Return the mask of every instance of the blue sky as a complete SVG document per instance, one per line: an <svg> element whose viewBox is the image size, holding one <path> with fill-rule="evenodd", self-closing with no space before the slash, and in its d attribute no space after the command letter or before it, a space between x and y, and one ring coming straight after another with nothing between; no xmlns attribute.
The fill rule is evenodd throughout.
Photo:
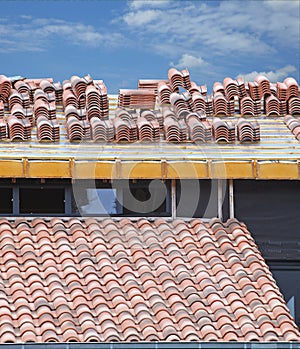
<svg viewBox="0 0 300 349"><path fill-rule="evenodd" d="M136 88L138 79L166 79L168 69L173 66L179 69L189 68L192 80L201 85L206 83L210 91L214 81L221 81L228 76L233 77L242 76L248 81L253 80L257 73L264 73L272 82L283 81L286 76L292 76L299 82L300 42L300 2L296 0L210 1L142 0L78 1L1 1L0 22L0 73L8 76L21 75L27 77L53 77L55 81L62 81L74 75L82 76L89 74L95 79L103 79L107 86L109 93L117 93L119 88Z"/></svg>

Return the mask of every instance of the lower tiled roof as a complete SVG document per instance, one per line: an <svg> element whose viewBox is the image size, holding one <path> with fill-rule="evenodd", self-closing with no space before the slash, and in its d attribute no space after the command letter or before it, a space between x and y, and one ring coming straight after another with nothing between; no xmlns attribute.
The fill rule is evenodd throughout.
<svg viewBox="0 0 300 349"><path fill-rule="evenodd" d="M158 218L152 222L142 218L136 222L125 219L118 221L108 218L101 220L90 219L82 220L73 218L68 220L56 218L48 220L37 218L32 220L20 219L12 220L0 219L0 342L97 341L265 341L300 341L299 332L286 306L283 298L266 264L245 225L235 220L230 220L225 224L215 219L206 224L198 219L187 222L177 220L170 222Z"/></svg>

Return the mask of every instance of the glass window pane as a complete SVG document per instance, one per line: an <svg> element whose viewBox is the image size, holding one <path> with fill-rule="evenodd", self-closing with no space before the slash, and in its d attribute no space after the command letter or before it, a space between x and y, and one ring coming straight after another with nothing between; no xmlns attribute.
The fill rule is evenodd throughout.
<svg viewBox="0 0 300 349"><path fill-rule="evenodd" d="M84 187L80 189L80 196L77 190L76 197L73 197L72 208L72 212L76 214L85 215L112 215L116 214L121 213L121 209L116 189L108 188L84 188Z"/></svg>
<svg viewBox="0 0 300 349"><path fill-rule="evenodd" d="M64 188L49 188L41 187L39 188L20 188L19 192L20 208L20 213L33 214L64 214L65 210L64 193Z"/></svg>
<svg viewBox="0 0 300 349"><path fill-rule="evenodd" d="M1 197L0 204L0 214L12 214L13 212L13 192L12 188L0 188L0 199Z"/></svg>

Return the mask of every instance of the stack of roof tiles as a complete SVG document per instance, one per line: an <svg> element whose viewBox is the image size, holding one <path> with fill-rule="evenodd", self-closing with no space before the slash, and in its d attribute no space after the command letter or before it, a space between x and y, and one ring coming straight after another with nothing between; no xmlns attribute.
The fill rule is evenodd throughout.
<svg viewBox="0 0 300 349"><path fill-rule="evenodd" d="M113 120L114 127L115 131L115 138L117 142L124 141L129 142L133 142L137 141L138 137L138 131L136 123L136 117L124 109L120 108L118 108L115 113L115 117Z"/></svg>
<svg viewBox="0 0 300 349"><path fill-rule="evenodd" d="M32 127L34 124L33 112L31 108L23 108L23 106L19 104L14 104L11 110L11 115L12 115L20 119L24 119L29 120L29 121Z"/></svg>
<svg viewBox="0 0 300 349"><path fill-rule="evenodd" d="M31 124L29 119L27 118L19 118L13 115L9 115L6 120L7 120L8 132L8 137L12 140L22 140L22 141L31 139Z"/></svg>
<svg viewBox="0 0 300 349"><path fill-rule="evenodd" d="M168 79L172 87L173 91L176 91L181 87L187 90L191 87L191 84L190 75L187 69L182 70L180 71L174 68L170 68L168 72Z"/></svg>
<svg viewBox="0 0 300 349"><path fill-rule="evenodd" d="M235 220L230 220L225 224L216 219L206 224L198 219L187 222L179 220L169 222L158 218L152 223L143 218L134 223L125 218L118 222L111 219L64 220L55 218L48 222L39 218L31 220L19 219L12 222L5 219L0 219L0 256L2 263L0 273L0 303L1 309L0 342L55 342L170 341L258 341L262 342L277 341L300 341L300 334L270 271L245 225Z"/></svg>
<svg viewBox="0 0 300 349"><path fill-rule="evenodd" d="M186 117L186 121L189 131L189 137L192 142L206 142L211 141L212 135L212 130L210 122L197 113L191 113Z"/></svg>
<svg viewBox="0 0 300 349"><path fill-rule="evenodd" d="M170 96L170 103L174 110L178 118L182 119L183 118L191 111L192 111L191 105L190 105L189 101L192 101L191 96L188 92L183 94L178 94L180 93L173 92Z"/></svg>
<svg viewBox="0 0 300 349"><path fill-rule="evenodd" d="M160 127L158 121L148 119L142 116L140 116L137 120L138 136L139 140L143 141L156 142L160 140Z"/></svg>
<svg viewBox="0 0 300 349"><path fill-rule="evenodd" d="M107 119L109 115L109 105L106 86L104 85L103 81L99 81L97 84L93 85L89 85L86 90L86 99L87 97L86 104L87 114L89 119L94 116Z"/></svg>
<svg viewBox="0 0 300 349"><path fill-rule="evenodd" d="M42 115L38 117L36 121L37 131L37 136L39 141L47 141L58 142L60 138L60 131L59 124L57 119L50 119L47 117Z"/></svg>
<svg viewBox="0 0 300 349"><path fill-rule="evenodd" d="M284 121L286 125L294 135L296 139L300 141L300 119L295 117L291 115L287 115L284 117Z"/></svg>
<svg viewBox="0 0 300 349"><path fill-rule="evenodd" d="M177 119L176 117L168 116L164 118L164 129L165 139L169 142L185 142L187 139L188 133L188 129L184 119Z"/></svg>
<svg viewBox="0 0 300 349"><path fill-rule="evenodd" d="M36 121L40 116L44 116L46 117L50 120L51 119L56 119L56 101L55 94L53 93L49 93L51 94L46 93L41 89L36 89L34 93L34 114Z"/></svg>
<svg viewBox="0 0 300 349"><path fill-rule="evenodd" d="M94 80L88 75L81 78L75 75L70 78L70 80L64 81L63 88L62 99L64 108L71 105L79 109L86 109L88 118L90 119L94 116L104 118L108 118L109 114L109 104L107 90L103 80Z"/></svg>
<svg viewBox="0 0 300 349"><path fill-rule="evenodd" d="M56 103L61 103L62 101L63 88L62 87L60 82L56 83L51 82L48 80L42 80L40 83L39 87L46 93L48 94L53 93L55 94Z"/></svg>
<svg viewBox="0 0 300 349"><path fill-rule="evenodd" d="M89 120L85 119L80 119L73 115L69 115L66 121L66 126L67 136L70 141L78 141L89 140L91 136L91 129Z"/></svg>
<svg viewBox="0 0 300 349"><path fill-rule="evenodd" d="M93 116L90 120L91 132L92 138L94 141L111 142L114 140L114 128L113 123L110 119L105 119Z"/></svg>
<svg viewBox="0 0 300 349"><path fill-rule="evenodd" d="M170 96L172 92L172 91L171 87L169 83L161 82L158 85L158 91L159 103L161 106L170 104Z"/></svg>
<svg viewBox="0 0 300 349"><path fill-rule="evenodd" d="M159 128L162 129L163 129L163 115L162 110L154 110L144 109L140 111L140 116L145 118L149 121L151 122L154 121L158 122ZM165 107L161 108L164 109L164 108ZM167 108L169 108L168 106Z"/></svg>
<svg viewBox="0 0 300 349"><path fill-rule="evenodd" d="M32 84L31 84L25 80L19 80L14 83L14 87L20 94L24 95L28 95L29 99L30 99L30 103L33 103L33 97L36 86Z"/></svg>
<svg viewBox="0 0 300 349"><path fill-rule="evenodd" d="M4 104L2 100L0 100L0 140L8 138L7 137L7 124L4 118Z"/></svg>
<svg viewBox="0 0 300 349"><path fill-rule="evenodd" d="M11 89L12 86L10 80L4 75L0 75L0 101L2 101L6 103L8 99Z"/></svg>
<svg viewBox="0 0 300 349"><path fill-rule="evenodd" d="M123 108L146 108L153 109L155 108L156 98L154 90L140 89L121 89L119 90L118 101L118 107Z"/></svg>
<svg viewBox="0 0 300 349"><path fill-rule="evenodd" d="M232 122L223 120L217 117L216 116L213 120L212 127L212 131L214 139L218 142L224 142L231 143L235 141L235 126Z"/></svg>
<svg viewBox="0 0 300 349"><path fill-rule="evenodd" d="M255 120L247 120L244 118L239 118L239 119L236 126L237 126L237 137L240 142L256 142L260 141L260 127L257 121Z"/></svg>
<svg viewBox="0 0 300 349"><path fill-rule="evenodd" d="M161 83L165 83L168 81L157 79L142 79L138 80L138 89L143 89L155 91L154 92L157 97L158 93L158 87Z"/></svg>
<svg viewBox="0 0 300 349"><path fill-rule="evenodd" d="M300 115L300 98L296 97L291 97L288 101L288 108L289 114L294 115Z"/></svg>
<svg viewBox="0 0 300 349"><path fill-rule="evenodd" d="M259 111L258 105L253 100L250 96L245 96L240 99L240 111L241 115L247 115L258 116L260 112Z"/></svg>
<svg viewBox="0 0 300 349"><path fill-rule="evenodd" d="M226 77L223 82L215 82L213 86L213 94L207 97L207 90L206 86L199 86L194 82L190 82L187 86L183 81L183 74L175 68L171 68L168 73L169 81L158 84L158 94L161 105L171 103L173 106L175 101L180 104L180 112L184 108L190 111L199 111L204 110L207 115L224 115L228 116L233 115L237 112L243 115L250 115L257 116L262 114L271 115L285 115L288 110L290 114L298 114L300 101L299 96L299 87L294 78L286 78L283 83L271 84L269 80L263 75L258 75L253 82L244 82L243 78L234 79ZM173 92L179 92L180 87L186 89L186 92L180 94L181 100L175 98ZM190 99L182 96L186 93L190 94L192 100L191 107L187 103ZM235 101L239 102L236 109ZM264 106L262 109L262 100Z"/></svg>
<svg viewBox="0 0 300 349"><path fill-rule="evenodd" d="M29 108L30 106L30 99L28 93L21 93L14 89L11 89L10 96L9 94L8 101L8 106L10 110L12 109L15 104L19 104L20 105L24 108Z"/></svg>
<svg viewBox="0 0 300 349"><path fill-rule="evenodd" d="M206 96L207 94L207 87L206 85L202 85L200 86L195 83L196 82L191 81L191 85L189 89L188 90L190 94L192 94L196 92L200 93L202 96Z"/></svg>

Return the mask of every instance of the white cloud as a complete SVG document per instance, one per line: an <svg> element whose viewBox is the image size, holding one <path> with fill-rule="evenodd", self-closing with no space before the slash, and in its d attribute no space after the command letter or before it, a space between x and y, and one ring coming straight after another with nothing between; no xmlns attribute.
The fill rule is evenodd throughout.
<svg viewBox="0 0 300 349"><path fill-rule="evenodd" d="M0 41L2 44L2 52L23 51L40 51L48 49L52 42L56 44L60 40L70 45L81 45L87 47L96 47L105 46L110 47L124 44L125 38L117 32L106 32L103 30L98 30L92 26L81 23L77 23L61 20L49 18L33 18L29 16L22 16L22 20L21 22L16 19L16 21L11 20L4 25L0 24Z"/></svg>
<svg viewBox="0 0 300 349"><path fill-rule="evenodd" d="M131 9L136 10L142 8L159 8L164 7L170 4L172 2L169 0L130 0L132 1L128 1L128 4Z"/></svg>
<svg viewBox="0 0 300 349"><path fill-rule="evenodd" d="M271 82L275 83L275 82L284 80L285 78L289 76L289 74L293 73L297 70L295 66L290 65L285 66L274 71L270 71L266 72L263 71L261 72L254 71L249 73L244 74L240 74L235 78L240 77L241 77L246 81L254 81L255 77L258 75L263 75L268 78Z"/></svg>
<svg viewBox="0 0 300 349"><path fill-rule="evenodd" d="M291 48L299 45L299 1L287 1L282 2L274 1L260 1L258 10L257 1L223 1L218 4L214 2L171 1L168 7L163 10L153 7L158 1L132 1L123 17L125 24L140 37L143 42L154 47L161 47L164 52L163 45L175 45L177 50L177 56L197 48L197 55L204 57L209 54L226 56L234 50L237 54L261 56L274 53L281 47ZM298 12L296 7L294 2L298 3ZM288 3L286 7L282 4ZM272 4L278 2L278 5Z"/></svg>
<svg viewBox="0 0 300 349"><path fill-rule="evenodd" d="M178 68L190 68L201 67L207 64L201 57L196 57L192 55L186 53L184 54L183 54L177 64L171 63L169 64L172 66L174 66Z"/></svg>
<svg viewBox="0 0 300 349"><path fill-rule="evenodd" d="M136 12L130 12L126 14L123 18L126 24L136 27L149 23L155 19L159 16L160 12L155 10L140 10Z"/></svg>

